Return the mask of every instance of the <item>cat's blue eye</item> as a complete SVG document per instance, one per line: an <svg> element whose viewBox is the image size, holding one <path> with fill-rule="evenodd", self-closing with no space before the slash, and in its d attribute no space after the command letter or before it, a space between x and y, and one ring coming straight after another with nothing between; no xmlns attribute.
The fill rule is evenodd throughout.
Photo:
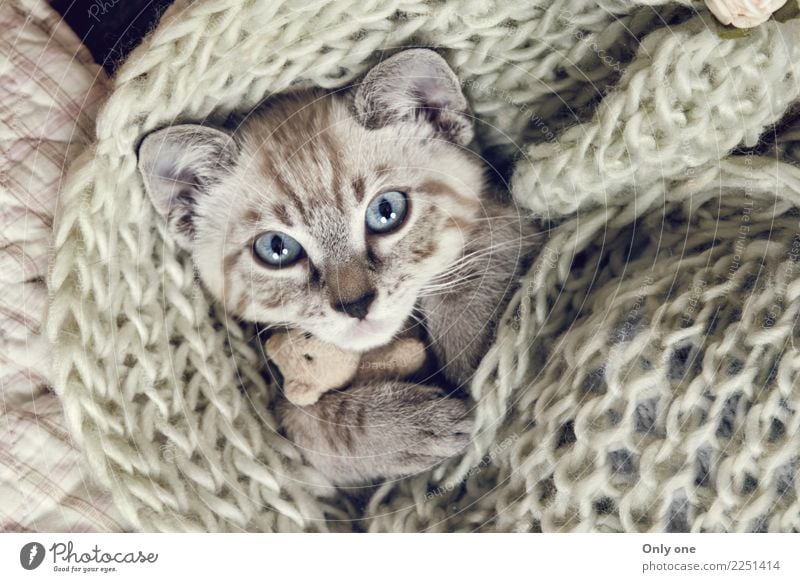
<svg viewBox="0 0 800 582"><path fill-rule="evenodd" d="M365 219L367 227L371 232L379 234L388 232L398 227L405 219L408 208L408 199L404 193L396 191L389 191L376 196L369 205L367 209Z"/></svg>
<svg viewBox="0 0 800 582"><path fill-rule="evenodd" d="M261 235L254 241L253 248L255 255L266 264L270 266L279 268L288 266L300 260L304 255L304 249L297 241L285 233L277 232L268 232Z"/></svg>

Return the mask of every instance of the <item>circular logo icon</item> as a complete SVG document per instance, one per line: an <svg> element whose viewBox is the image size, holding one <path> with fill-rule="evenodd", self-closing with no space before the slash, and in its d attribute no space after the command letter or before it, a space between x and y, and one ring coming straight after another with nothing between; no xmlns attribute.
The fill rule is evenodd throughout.
<svg viewBox="0 0 800 582"><path fill-rule="evenodd" d="M45 557L45 549L43 545L37 542L30 542L23 546L20 552L20 562L23 568L27 570L33 570L40 566Z"/></svg>

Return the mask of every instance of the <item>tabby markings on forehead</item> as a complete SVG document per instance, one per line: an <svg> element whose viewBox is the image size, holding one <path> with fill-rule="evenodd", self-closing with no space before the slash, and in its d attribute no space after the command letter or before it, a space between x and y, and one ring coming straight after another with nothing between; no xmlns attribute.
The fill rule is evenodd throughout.
<svg viewBox="0 0 800 582"><path fill-rule="evenodd" d="M420 190L434 196L444 196L456 199L462 204L467 206L475 208L479 205L479 201L464 196L441 180L429 179L422 183L419 187Z"/></svg>
<svg viewBox="0 0 800 582"><path fill-rule="evenodd" d="M328 155L332 170L332 181L331 188L334 194L336 207L340 212L344 212L343 187L341 177L345 170L342 160L341 148L334 138L327 132L322 132L319 137L322 143L322 146Z"/></svg>
<svg viewBox="0 0 800 582"><path fill-rule="evenodd" d="M251 208L246 211L243 219L245 223L254 226L261 222L262 217L261 213L257 210Z"/></svg>
<svg viewBox="0 0 800 582"><path fill-rule="evenodd" d="M278 203L273 205L271 209L273 214L280 222L286 226L290 227L295 226L290 216L285 204Z"/></svg>
<svg viewBox="0 0 800 582"><path fill-rule="evenodd" d="M309 217L305 206L297 194L281 172L275 170L274 166L270 162L265 162L266 174L272 178L283 196L287 198L302 217L304 221L308 221Z"/></svg>
<svg viewBox="0 0 800 582"><path fill-rule="evenodd" d="M352 180L352 186L355 198L358 203L360 203L363 201L365 193L365 180L363 176L358 176Z"/></svg>

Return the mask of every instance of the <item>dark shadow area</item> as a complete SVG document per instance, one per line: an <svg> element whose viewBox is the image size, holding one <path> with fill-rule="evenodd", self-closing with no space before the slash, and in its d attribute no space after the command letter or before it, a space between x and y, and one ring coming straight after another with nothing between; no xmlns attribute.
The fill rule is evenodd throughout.
<svg viewBox="0 0 800 582"><path fill-rule="evenodd" d="M101 65L109 74L113 73L128 55L155 26L163 13L173 0L52 0L51 5L59 12L92 54L96 62Z"/></svg>

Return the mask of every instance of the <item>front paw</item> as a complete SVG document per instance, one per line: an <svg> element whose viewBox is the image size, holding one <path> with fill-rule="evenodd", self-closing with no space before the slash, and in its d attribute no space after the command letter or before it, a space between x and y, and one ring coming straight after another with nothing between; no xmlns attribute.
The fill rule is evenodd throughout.
<svg viewBox="0 0 800 582"><path fill-rule="evenodd" d="M315 404L301 408L282 401L277 410L288 437L300 447L306 459L336 485L355 485L380 480L400 478L423 472L448 459L462 453L469 443L473 426L468 400L453 398L444 390L431 386L396 381L352 385L349 389L327 392Z"/></svg>
<svg viewBox="0 0 800 582"><path fill-rule="evenodd" d="M469 400L449 397L441 389L431 387L418 387L428 400L414 412L418 419L413 423L418 430L408 451L411 454L427 458L428 465L433 458L440 461L459 455L465 450L471 439L474 422L470 415Z"/></svg>

